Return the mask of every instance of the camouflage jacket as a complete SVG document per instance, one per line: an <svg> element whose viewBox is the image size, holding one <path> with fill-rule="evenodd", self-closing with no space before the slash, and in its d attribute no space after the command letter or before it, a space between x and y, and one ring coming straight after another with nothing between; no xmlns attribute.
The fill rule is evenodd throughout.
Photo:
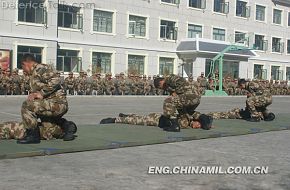
<svg viewBox="0 0 290 190"><path fill-rule="evenodd" d="M182 77L177 76L177 75L172 74L165 77L165 86L164 90L168 91L170 94L175 93L178 95L185 94L199 94L198 91L198 89L194 88L189 84L187 80Z"/></svg>
<svg viewBox="0 0 290 190"><path fill-rule="evenodd" d="M60 77L57 76L56 72L51 66L43 64L36 64L33 69L29 79L31 91L31 93L40 92L43 96L44 99L61 98L65 98L65 94L61 86L61 82Z"/></svg>
<svg viewBox="0 0 290 190"><path fill-rule="evenodd" d="M255 96L266 95L270 95L270 91L269 89L264 87L258 83L253 81L252 81L248 83L246 90L251 94Z"/></svg>

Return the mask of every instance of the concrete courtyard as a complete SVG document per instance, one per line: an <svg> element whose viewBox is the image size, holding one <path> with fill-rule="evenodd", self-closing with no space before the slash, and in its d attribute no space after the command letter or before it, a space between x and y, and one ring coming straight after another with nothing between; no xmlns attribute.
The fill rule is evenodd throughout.
<svg viewBox="0 0 290 190"><path fill-rule="evenodd" d="M281 131L242 136L200 140L176 143L127 148L86 152L42 157L25 158L10 160L0 160L0 170L1 174L0 185L0 190L23 189L65 189L69 190L76 189L92 190L97 189L147 189L165 190L169 189L202 190L212 189L223 190L247 190L251 189L258 190L290 190L290 131ZM78 124L97 124L101 118L116 116L119 112L128 113L146 114L152 112L161 112L164 97L69 97L70 109L67 118L74 121ZM147 172L149 166L221 166L225 168L231 166L269 166L269 173L265 175L162 175L152 175ZM212 111L224 111L236 107L244 107L245 97L203 97L198 110L205 113ZM0 122L20 120L20 107L25 97L0 97ZM270 110L276 113L290 113L289 105L290 97L275 97Z"/></svg>

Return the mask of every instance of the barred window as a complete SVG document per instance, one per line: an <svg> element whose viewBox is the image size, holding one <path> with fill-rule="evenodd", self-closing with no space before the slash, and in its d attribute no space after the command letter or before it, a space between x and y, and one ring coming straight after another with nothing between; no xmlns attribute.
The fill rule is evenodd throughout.
<svg viewBox="0 0 290 190"><path fill-rule="evenodd" d="M38 63L42 63L42 55L43 49L42 47L26 46L17 46L17 68L20 69L22 68L21 62L20 62L22 58L25 54L32 54L36 59Z"/></svg>
<svg viewBox="0 0 290 190"><path fill-rule="evenodd" d="M206 7L206 0L189 0L189 7L200 9L205 9Z"/></svg>
<svg viewBox="0 0 290 190"><path fill-rule="evenodd" d="M273 23L278 24L282 24L282 10L280 10L274 9L273 12Z"/></svg>
<svg viewBox="0 0 290 190"><path fill-rule="evenodd" d="M213 28L213 39L216 40L225 41L225 29Z"/></svg>
<svg viewBox="0 0 290 190"><path fill-rule="evenodd" d="M129 34L131 35L145 37L146 35L146 22L147 18L146 17L142 17L138 16L129 15Z"/></svg>
<svg viewBox="0 0 290 190"><path fill-rule="evenodd" d="M77 29L83 29L83 14L80 13L80 8L78 7L71 6L60 4L58 6L58 25L59 27Z"/></svg>
<svg viewBox="0 0 290 190"><path fill-rule="evenodd" d="M131 74L137 74L141 75L144 74L145 60L145 56L135 55L128 55L128 73Z"/></svg>
<svg viewBox="0 0 290 190"><path fill-rule="evenodd" d="M111 73L111 67L112 55L111 53L93 52L92 57L92 58L93 73Z"/></svg>
<svg viewBox="0 0 290 190"><path fill-rule="evenodd" d="M247 18L250 17L250 8L251 7L247 6L247 2L239 0L237 0L236 3L236 16L241 17Z"/></svg>
<svg viewBox="0 0 290 190"><path fill-rule="evenodd" d="M69 72L80 72L82 69L82 60L80 56L79 58L79 51L74 50L70 50L58 49L57 61L57 65L56 67L58 71Z"/></svg>
<svg viewBox="0 0 290 190"><path fill-rule="evenodd" d="M174 68L174 58L172 58L160 57L159 60L159 74L162 75L166 75L173 74Z"/></svg>
<svg viewBox="0 0 290 190"><path fill-rule="evenodd" d="M273 37L272 40L272 52L283 53L283 45L282 40L281 38L277 38Z"/></svg>
<svg viewBox="0 0 290 190"><path fill-rule="evenodd" d="M242 43L243 44L244 43L246 39L245 40L246 36L246 33L242 32L240 32L236 31L235 34L235 43Z"/></svg>
<svg viewBox="0 0 290 190"><path fill-rule="evenodd" d="M225 0L214 0L214 12L217 12L227 14L229 13L229 2L225 2Z"/></svg>
<svg viewBox="0 0 290 190"><path fill-rule="evenodd" d="M266 7L265 6L257 5L256 6L256 20L261 21L265 21L265 13Z"/></svg>
<svg viewBox="0 0 290 190"><path fill-rule="evenodd" d="M198 34L201 39L202 37L202 26L198 25L190 24L188 24L188 38L196 38L196 34Z"/></svg>
<svg viewBox="0 0 290 190"><path fill-rule="evenodd" d="M93 25L93 31L100 32L108 33L112 33L113 29L113 14L115 13L111 12L98 10L94 10Z"/></svg>
<svg viewBox="0 0 290 190"><path fill-rule="evenodd" d="M178 28L176 27L176 23L172 21L162 20L161 19L160 32L160 38L164 39L173 40L177 40L177 36Z"/></svg>
<svg viewBox="0 0 290 190"><path fill-rule="evenodd" d="M255 35L255 49L258 50L266 51L268 48L268 41L265 40L265 36L261 35Z"/></svg>
<svg viewBox="0 0 290 190"><path fill-rule="evenodd" d="M47 22L47 10L45 6L44 5L44 0L19 0L18 3L18 21L25 22L41 24L46 24Z"/></svg>
<svg viewBox="0 0 290 190"><path fill-rule="evenodd" d="M180 0L161 0L161 2L172 4L176 4L176 5L180 3Z"/></svg>

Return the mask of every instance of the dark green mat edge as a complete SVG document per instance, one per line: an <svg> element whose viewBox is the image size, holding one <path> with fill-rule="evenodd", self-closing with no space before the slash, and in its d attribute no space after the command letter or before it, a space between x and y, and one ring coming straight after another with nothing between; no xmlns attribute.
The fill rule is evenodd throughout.
<svg viewBox="0 0 290 190"><path fill-rule="evenodd" d="M279 129L266 130L257 132L248 132L237 134L222 134L218 133L209 135L211 136L205 137L198 137L194 136L190 137L171 137L170 139L166 140L159 140L148 142L128 142L125 144L119 144L117 143L113 145L105 146L94 146L87 148L71 148L52 150L43 150L28 152L19 152L16 154L6 154L0 155L0 160L7 159L12 159L23 158L41 156L46 156L62 154L74 153L91 151L104 150L133 147L154 145L172 143L177 142L181 142L197 140L202 140L206 139L219 138L235 136L242 136L255 134L262 133L260 134L265 133L281 131L290 130L290 127Z"/></svg>

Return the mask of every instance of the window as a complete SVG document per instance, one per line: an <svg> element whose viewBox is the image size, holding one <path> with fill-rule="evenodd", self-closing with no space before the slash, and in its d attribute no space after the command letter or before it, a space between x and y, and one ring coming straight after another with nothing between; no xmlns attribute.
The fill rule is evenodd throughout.
<svg viewBox="0 0 290 190"><path fill-rule="evenodd" d="M225 41L225 29L213 28L213 39L216 40Z"/></svg>
<svg viewBox="0 0 290 190"><path fill-rule="evenodd" d="M287 40L287 54L290 54L290 40Z"/></svg>
<svg viewBox="0 0 290 190"><path fill-rule="evenodd" d="M288 26L290 26L290 12L288 12Z"/></svg>
<svg viewBox="0 0 290 190"><path fill-rule="evenodd" d="M205 9L206 7L206 0L189 0L189 7L200 9Z"/></svg>
<svg viewBox="0 0 290 190"><path fill-rule="evenodd" d="M224 60L223 65L223 75L225 78L228 77L235 78L235 79L239 78L239 62ZM211 61L210 59L206 59L205 70L205 76L208 76L210 72L211 68ZM215 66L214 71L218 70L219 64L215 64Z"/></svg>
<svg viewBox="0 0 290 190"><path fill-rule="evenodd" d="M56 67L58 71L69 72L80 72L82 69L82 60L79 56L79 51L74 50L70 50L58 49L57 64L58 65Z"/></svg>
<svg viewBox="0 0 290 190"><path fill-rule="evenodd" d="M239 0L237 0L236 3L236 16L240 17L249 18L250 16L250 8L251 7L247 6L247 2Z"/></svg>
<svg viewBox="0 0 290 190"><path fill-rule="evenodd" d="M265 21L265 13L266 7L265 6L257 5L256 6L256 20L261 21Z"/></svg>
<svg viewBox="0 0 290 190"><path fill-rule="evenodd" d="M263 65L255 64L254 65L254 79L265 80L267 79L267 70L265 69L263 69Z"/></svg>
<svg viewBox="0 0 290 190"><path fill-rule="evenodd" d="M173 40L177 40L177 34L178 30L176 26L176 22L171 21L161 20L160 29L160 38L162 39Z"/></svg>
<svg viewBox="0 0 290 190"><path fill-rule="evenodd" d="M43 49L42 47L26 46L19 46L21 45L17 46L17 68L20 69L22 68L21 64L20 60L21 62L22 57L26 54L30 54L34 55L34 56L36 59L38 63L42 63L42 53Z"/></svg>
<svg viewBox="0 0 290 190"><path fill-rule="evenodd" d="M196 34L198 34L201 39L202 37L202 26L198 25L190 24L188 24L188 38L196 38Z"/></svg>
<svg viewBox="0 0 290 190"><path fill-rule="evenodd" d="M290 79L290 67L286 67L286 80L289 81Z"/></svg>
<svg viewBox="0 0 290 190"><path fill-rule="evenodd" d="M112 33L113 31L113 14L115 13L111 12L104 11L98 10L94 10L93 23L93 31L98 32L108 33Z"/></svg>
<svg viewBox="0 0 290 190"><path fill-rule="evenodd" d="M144 74L145 60L145 56L135 55L128 55L128 73L131 74L137 74L141 75Z"/></svg>
<svg viewBox="0 0 290 190"><path fill-rule="evenodd" d="M129 35L136 36L145 37L146 35L146 22L147 18L146 17L142 17L138 16L129 15Z"/></svg>
<svg viewBox="0 0 290 190"><path fill-rule="evenodd" d="M159 74L165 76L171 74L173 74L174 66L174 58L172 58L160 57L159 60Z"/></svg>
<svg viewBox="0 0 290 190"><path fill-rule="evenodd" d="M240 32L236 31L235 34L235 43L239 43L243 44L247 41L246 37L246 33L242 32Z"/></svg>
<svg viewBox="0 0 290 190"><path fill-rule="evenodd" d="M283 78L283 72L284 71L280 70L280 66L271 66L271 79L274 80L282 80Z"/></svg>
<svg viewBox="0 0 290 190"><path fill-rule="evenodd" d="M23 22L33 23L42 24L46 24L47 22L47 10L45 6L44 5L44 0L23 0L19 0L18 3L18 21Z"/></svg>
<svg viewBox="0 0 290 190"><path fill-rule="evenodd" d="M274 9L273 12L273 23L281 25L282 23L282 10L280 10Z"/></svg>
<svg viewBox="0 0 290 190"><path fill-rule="evenodd" d="M267 51L268 47L268 42L269 41L265 40L265 36L261 35L255 35L255 42L254 47L256 50Z"/></svg>
<svg viewBox="0 0 290 190"><path fill-rule="evenodd" d="M282 40L281 38L277 38L273 37L272 40L272 52L283 53L284 43L283 45Z"/></svg>
<svg viewBox="0 0 290 190"><path fill-rule="evenodd" d="M111 61L112 55L113 54L109 53L93 52L92 55L92 59L93 73L110 73L111 71Z"/></svg>
<svg viewBox="0 0 290 190"><path fill-rule="evenodd" d="M176 5L180 4L180 0L161 0L161 2L172 4L176 4Z"/></svg>
<svg viewBox="0 0 290 190"><path fill-rule="evenodd" d="M83 28L83 16L84 15L80 14L80 8L77 7L60 4L59 3L58 12L58 26L60 27L67 28L78 29L82 30Z"/></svg>
<svg viewBox="0 0 290 190"><path fill-rule="evenodd" d="M227 14L229 13L229 2L225 2L225 0L214 0L214 12L217 12Z"/></svg>

